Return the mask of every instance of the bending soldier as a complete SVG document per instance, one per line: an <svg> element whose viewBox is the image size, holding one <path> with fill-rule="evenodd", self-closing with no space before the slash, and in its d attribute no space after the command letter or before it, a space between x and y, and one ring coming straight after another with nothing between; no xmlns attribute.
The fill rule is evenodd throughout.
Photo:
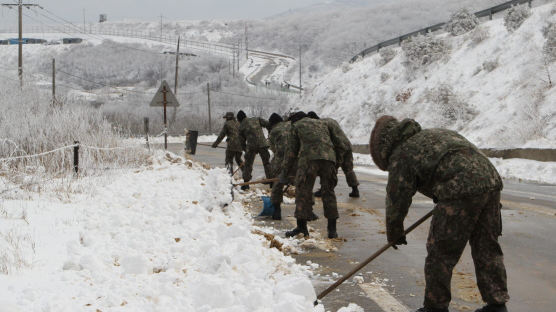
<svg viewBox="0 0 556 312"><path fill-rule="evenodd" d="M247 118L245 113L240 110L237 114L237 118L240 123L239 132L240 140L243 150L245 150L245 162L243 170L243 176L244 182L249 182L252 177L253 163L256 155L259 154L263 163L266 178L271 178L270 155L268 151L269 144L263 133L262 127L268 127L268 121L261 118ZM248 185L242 187L243 190L249 189Z"/></svg>
<svg viewBox="0 0 556 312"><path fill-rule="evenodd" d="M484 155L471 143L456 132L442 129L430 129L422 130L419 124L410 118L400 122L391 116L383 116L376 123L371 135L370 149L373 160L380 169L389 172L386 201L386 216L387 238L389 242L394 242L398 245L407 244L403 224L414 195L417 191L434 200L436 204L431 224L427 245L428 254L425 263L425 276L426 282L424 306L417 312L447 312L451 298L450 290L452 273L468 241L470 243L477 279L477 283L483 299L488 304L475 312L507 312L505 304L509 299L506 272L503 260L503 253L498 242L502 229L500 195L503 186L502 181L496 169Z"/></svg>
<svg viewBox="0 0 556 312"><path fill-rule="evenodd" d="M291 138L291 123L288 121L283 121L283 117L275 113L271 115L269 121L270 131L269 136L270 148L274 155L271 162L272 172L272 177L277 177L281 172L288 142ZM288 183L284 184L284 183L277 182L272 185L271 197L271 201L275 209L274 213L272 217L275 220L281 220L281 206L283 199L284 187L288 184L293 184L289 177L295 176L295 171L298 166L294 163L287 174L288 179Z"/></svg>
<svg viewBox="0 0 556 312"><path fill-rule="evenodd" d="M360 196L358 188L359 184L358 180L353 168L353 156L352 147L351 143L348 138L343 131L337 121L331 118L324 118L320 120L327 122L329 126L332 130L335 136L336 136L343 141L343 145L349 148L346 150L336 150L337 160L337 168L341 167L346 177L346 181L348 186L352 188L352 192L348 195L351 197L357 198ZM315 119L320 119L318 115L314 112L308 112L308 117ZM321 192L320 190L314 193L316 197L321 197Z"/></svg>
<svg viewBox="0 0 556 312"><path fill-rule="evenodd" d="M287 238L301 234L308 236L307 222L314 220L313 207L313 189L316 177L320 177L324 210L324 214L328 221L328 238L337 238L336 222L339 217L334 189L337 183L336 155L335 150L342 147L341 142L331 135L331 131L325 122L318 120L307 118L305 113L299 112L291 116L292 127L291 138L289 142L280 178L280 183L287 184L287 175L297 158L298 166L295 179L296 193L296 203L295 216L297 220L297 227L293 230L286 233Z"/></svg>
<svg viewBox="0 0 556 312"><path fill-rule="evenodd" d="M227 144L225 158L225 164L231 175L234 173L233 166L234 157L237 164L240 168L244 165L241 158L242 154L242 148L240 139L239 134L239 124L236 120L232 112L227 112L224 116L226 121L216 141L212 145L213 148L216 148L222 141L227 136Z"/></svg>

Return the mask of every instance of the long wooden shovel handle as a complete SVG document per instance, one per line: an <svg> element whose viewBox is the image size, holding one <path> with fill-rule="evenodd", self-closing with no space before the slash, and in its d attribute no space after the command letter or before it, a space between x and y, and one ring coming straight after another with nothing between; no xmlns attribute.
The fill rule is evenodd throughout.
<svg viewBox="0 0 556 312"><path fill-rule="evenodd" d="M234 175L244 166L244 162L233 172L232 176L236 176Z"/></svg>
<svg viewBox="0 0 556 312"><path fill-rule="evenodd" d="M241 183L237 184L233 184L233 186L243 186L247 185L260 184L272 182L278 182L279 180L278 178L275 178L271 179L266 179L255 181Z"/></svg>
<svg viewBox="0 0 556 312"><path fill-rule="evenodd" d="M212 145L210 144L201 143L197 143L197 145L209 147L212 147ZM225 147L218 146L215 148L226 149L226 147Z"/></svg>
<svg viewBox="0 0 556 312"><path fill-rule="evenodd" d="M313 305L318 306L318 299L319 301L352 276L356 274L360 270L379 256L391 247L395 245L396 240L395 242L391 242L384 246L363 262L361 263L351 271L332 285L318 295L316 300ZM431 211L424 216L404 231L404 236L410 233L433 215L433 211Z"/></svg>

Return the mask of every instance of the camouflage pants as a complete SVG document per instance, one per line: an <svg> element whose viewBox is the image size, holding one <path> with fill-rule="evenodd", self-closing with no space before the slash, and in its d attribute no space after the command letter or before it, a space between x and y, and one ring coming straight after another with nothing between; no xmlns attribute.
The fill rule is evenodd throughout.
<svg viewBox="0 0 556 312"><path fill-rule="evenodd" d="M271 194L271 200L272 204L276 206L281 204L283 201L283 197L285 184L279 183L281 182L275 182L272 187ZM291 186L295 183L294 178L289 178L295 176L296 168L294 168L288 175L288 181ZM277 177L280 174L281 168L277 168L277 171L275 171ZM274 172L274 167L273 170Z"/></svg>
<svg viewBox="0 0 556 312"><path fill-rule="evenodd" d="M267 148L251 149L247 149L245 156L245 162L243 170L243 178L244 182L248 182L252 179L252 175L253 165L256 155L259 154L263 163L265 175L268 179L272 174L270 166L270 155Z"/></svg>
<svg viewBox="0 0 556 312"><path fill-rule="evenodd" d="M225 155L225 163L226 167L230 173L232 175L234 171L233 166L234 157L238 166L241 167L243 163L242 158L241 160L242 152L238 151L234 151L226 150Z"/></svg>
<svg viewBox="0 0 556 312"><path fill-rule="evenodd" d="M450 289L452 272L469 240L476 273L477 283L483 299L486 303L493 304L506 303L509 299L505 266L503 262L503 253L497 239L502 231L500 192L494 191L463 200L439 202L435 209L427 243L428 254L425 264L425 271L426 285L424 307L438 309L447 309L452 298Z"/></svg>
<svg viewBox="0 0 556 312"><path fill-rule="evenodd" d="M329 219L336 219L339 217L334 189L337 184L337 169L334 162L323 160L311 160L302 166L300 165L297 170L295 183L296 189L296 208L294 216L298 219L311 221L313 217L313 188L317 177L320 177L322 197L325 217Z"/></svg>
<svg viewBox="0 0 556 312"><path fill-rule="evenodd" d="M353 168L353 151L349 151L344 154L343 160L341 164L339 164L346 177L346 181L349 187L355 187L359 185L356 175Z"/></svg>

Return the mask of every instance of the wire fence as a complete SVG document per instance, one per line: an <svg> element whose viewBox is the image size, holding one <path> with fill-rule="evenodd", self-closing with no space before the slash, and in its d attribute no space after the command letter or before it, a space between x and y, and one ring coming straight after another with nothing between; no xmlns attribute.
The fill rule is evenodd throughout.
<svg viewBox="0 0 556 312"><path fill-rule="evenodd" d="M400 36L392 39L381 42L362 51L353 57L350 61L351 64L375 52L379 52L383 48L396 45L401 45L402 41L414 36L420 35L424 35L441 30L443 29L447 22L443 22L420 29ZM491 21L495 14L505 11L513 6L527 3L531 8L533 0L512 0L507 2L497 5L475 13L476 18L481 18L488 17Z"/></svg>
<svg viewBox="0 0 556 312"><path fill-rule="evenodd" d="M33 154L27 154L19 148L11 139L0 139L0 151L10 156L0 158L0 180L4 185L4 189L0 189L0 195L6 194L19 189L27 189L33 186L38 186L56 179L67 177L69 173L72 177L87 176L104 173L109 170L123 170L145 162L146 158L149 154L143 145L131 146L98 147L76 142L46 151ZM25 154L16 156L13 154ZM10 145L9 149L4 147Z"/></svg>

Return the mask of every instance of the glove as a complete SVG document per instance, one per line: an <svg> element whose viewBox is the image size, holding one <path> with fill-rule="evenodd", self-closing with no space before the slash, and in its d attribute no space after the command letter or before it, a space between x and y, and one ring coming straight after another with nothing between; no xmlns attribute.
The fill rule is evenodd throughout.
<svg viewBox="0 0 556 312"><path fill-rule="evenodd" d="M212 146L212 148L217 148L218 145L215 143L213 143Z"/></svg>
<svg viewBox="0 0 556 312"><path fill-rule="evenodd" d="M399 224L393 224L387 225L387 239L389 243L396 242L393 246L394 249L398 249L397 246L400 245L407 245L406 236L405 238L403 223Z"/></svg>
<svg viewBox="0 0 556 312"><path fill-rule="evenodd" d="M286 176L285 172L281 172L279 176L279 182L280 184L287 185L289 181L288 182L287 174Z"/></svg>

